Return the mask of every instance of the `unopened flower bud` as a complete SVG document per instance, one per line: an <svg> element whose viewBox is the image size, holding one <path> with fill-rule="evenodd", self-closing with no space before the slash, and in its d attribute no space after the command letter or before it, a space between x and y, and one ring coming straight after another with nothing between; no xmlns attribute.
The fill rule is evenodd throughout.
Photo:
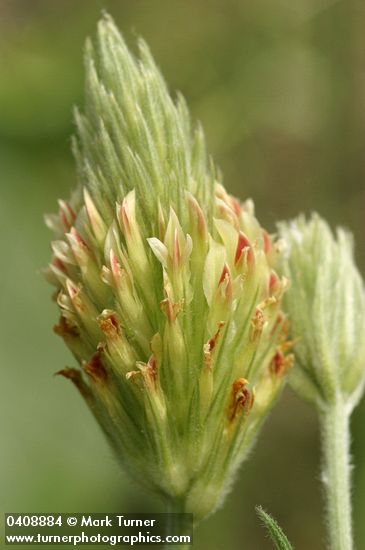
<svg viewBox="0 0 365 550"><path fill-rule="evenodd" d="M292 385L300 395L314 402L321 407L333 402L339 394L351 409L362 395L365 378L365 291L363 282L354 261L352 236L342 229L337 229L335 237L326 222L317 215L313 215L308 221L302 216L290 223L281 223L279 232L286 243L286 252L283 263L283 272L291 279L291 287L286 294L285 302L290 321L291 333L295 343L296 366L292 370L290 378Z"/></svg>

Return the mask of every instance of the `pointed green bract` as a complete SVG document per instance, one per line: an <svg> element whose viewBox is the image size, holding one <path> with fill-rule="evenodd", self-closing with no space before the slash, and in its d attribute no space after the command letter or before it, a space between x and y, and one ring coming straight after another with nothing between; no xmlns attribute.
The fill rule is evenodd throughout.
<svg viewBox="0 0 365 550"><path fill-rule="evenodd" d="M241 203L225 192L206 153L202 130L192 126L183 99L173 102L144 42L139 43L139 57L133 57L109 16L100 21L96 41L86 47L86 100L83 114L76 113L77 135L73 143L78 169L78 186L69 201L60 201L59 214L47 218L48 225L54 230L53 257L46 276L57 288L57 301L61 311L61 321L55 328L69 347L81 368L61 370L61 374L72 380L82 394L128 473L145 487L172 502L176 500L199 521L216 508L229 488L234 473L247 455L261 425L282 388L292 359L286 339L287 323L280 304L287 282L273 271L281 250L256 220L251 200Z"/></svg>
<svg viewBox="0 0 365 550"><path fill-rule="evenodd" d="M258 516L263 523L267 530L271 539L275 546L276 550L293 550L293 548L285 534L274 518L269 514L259 505L256 510Z"/></svg>

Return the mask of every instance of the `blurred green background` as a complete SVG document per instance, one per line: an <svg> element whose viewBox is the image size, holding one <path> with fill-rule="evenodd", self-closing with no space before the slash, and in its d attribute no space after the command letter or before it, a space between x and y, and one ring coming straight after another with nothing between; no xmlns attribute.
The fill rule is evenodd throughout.
<svg viewBox="0 0 365 550"><path fill-rule="evenodd" d="M297 0L204 0L0 0L0 297L1 412L2 440L0 472L1 511L77 512L152 511L157 505L134 488L120 472L95 423L70 383L51 374L73 361L62 342L51 332L58 315L40 271L49 259L49 233L43 224L42 213L56 210L57 197L67 197L75 179L69 139L73 131L72 105L82 103L83 85L82 49L85 36L93 32L101 10L107 7L133 47L137 35L144 35L171 88L183 91L194 116L202 121L211 151L223 171L227 188L243 199L249 196L255 200L259 220L273 231L275 220L316 209L334 224L346 225L356 234L358 264L365 271L364 231L365 177L365 5L363 1ZM288 389L274 410L249 461L245 464L224 508L204 523L196 533L194 547L203 550L272 549L255 515L254 506L260 503L277 517L298 550L324 549L317 424L313 412ZM354 507L357 549L365 548L365 401L353 415Z"/></svg>

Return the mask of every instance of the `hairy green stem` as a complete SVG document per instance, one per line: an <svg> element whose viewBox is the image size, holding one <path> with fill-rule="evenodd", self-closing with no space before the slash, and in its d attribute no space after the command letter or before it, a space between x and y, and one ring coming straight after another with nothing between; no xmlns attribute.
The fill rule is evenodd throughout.
<svg viewBox="0 0 365 550"><path fill-rule="evenodd" d="M353 546L352 534L351 507L350 442L349 424L350 413L342 397L338 396L334 402L327 406L326 410L322 412L320 419L322 432L322 448L323 456L322 477L326 495L327 522L330 550L352 550Z"/></svg>
<svg viewBox="0 0 365 550"><path fill-rule="evenodd" d="M177 499L169 501L166 512L170 514L168 523L167 528L166 536L186 535L188 531L186 528L186 521L185 516L180 515L185 512L185 503L183 499ZM189 544L172 544L166 543L163 550L188 550L192 546Z"/></svg>

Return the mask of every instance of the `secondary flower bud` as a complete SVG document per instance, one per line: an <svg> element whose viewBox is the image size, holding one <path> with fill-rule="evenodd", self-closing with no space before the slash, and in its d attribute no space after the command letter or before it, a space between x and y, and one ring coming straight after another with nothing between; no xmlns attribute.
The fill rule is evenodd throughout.
<svg viewBox="0 0 365 550"><path fill-rule="evenodd" d="M273 270L279 251L255 218L251 201L242 204L228 194L219 182L206 153L201 129L192 127L183 98L174 103L145 43L139 42L139 60L131 54L109 16L100 21L95 46L88 43L86 53L87 86L85 112L76 114L77 139L73 141L79 176L78 188L69 201L61 202L59 216L48 216L48 224L57 234L47 278L57 286L61 320L55 331L63 337L80 366L80 370L66 369L60 372L80 390L128 472L146 487L170 500L178 499L199 520L218 506L235 471L248 453L257 432L283 385L291 360L286 341L287 324L281 309L281 300L286 284Z"/></svg>
<svg viewBox="0 0 365 550"><path fill-rule="evenodd" d="M295 341L295 352L297 364L291 373L290 380L297 392L321 407L334 401L339 393L351 409L362 395L365 378L365 291L363 282L354 262L352 236L342 229L338 229L334 237L327 223L316 214L308 220L301 216L289 224L283 222L280 226L280 233L287 247L282 270L291 281L291 287L285 297L285 305L289 316L292 336Z"/></svg>

